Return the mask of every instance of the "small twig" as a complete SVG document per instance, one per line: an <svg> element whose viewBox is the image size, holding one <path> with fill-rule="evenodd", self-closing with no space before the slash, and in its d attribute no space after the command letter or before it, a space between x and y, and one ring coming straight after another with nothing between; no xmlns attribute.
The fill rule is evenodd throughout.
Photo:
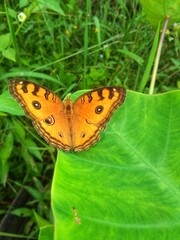
<svg viewBox="0 0 180 240"><path fill-rule="evenodd" d="M165 35L169 20L169 18L171 17L167 16L165 22L163 30L160 38L159 45L158 47L155 61L152 75L150 86L149 94L153 94L154 90L155 83L156 79L157 73L159 62L160 57L163 43Z"/></svg>

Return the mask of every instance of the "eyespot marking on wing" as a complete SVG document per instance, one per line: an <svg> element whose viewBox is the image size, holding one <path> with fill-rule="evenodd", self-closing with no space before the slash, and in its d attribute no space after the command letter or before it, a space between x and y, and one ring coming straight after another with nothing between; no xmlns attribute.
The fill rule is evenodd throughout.
<svg viewBox="0 0 180 240"><path fill-rule="evenodd" d="M105 108L101 105L98 105L95 109L95 113L97 114L101 114L104 109Z"/></svg>
<svg viewBox="0 0 180 240"><path fill-rule="evenodd" d="M32 104L34 108L39 110L40 108L41 110L41 103L38 101L32 101Z"/></svg>
<svg viewBox="0 0 180 240"><path fill-rule="evenodd" d="M45 123L50 126L54 124L55 122L55 120L53 116L52 115L50 116L44 120Z"/></svg>

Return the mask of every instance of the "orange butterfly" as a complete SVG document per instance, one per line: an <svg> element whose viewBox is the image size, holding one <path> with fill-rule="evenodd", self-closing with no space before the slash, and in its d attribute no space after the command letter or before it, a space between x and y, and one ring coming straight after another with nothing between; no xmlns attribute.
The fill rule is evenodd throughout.
<svg viewBox="0 0 180 240"><path fill-rule="evenodd" d="M74 103L67 97L63 103L57 95L48 89L32 82L17 80L9 80L9 90L12 95L19 103L24 110L27 116L32 119L32 123L37 131L49 144L65 151L73 150L74 152L86 150L96 143L100 138L100 131L104 130L107 123L114 112L125 100L126 90L121 87L105 87L93 90L86 93L77 98Z"/></svg>

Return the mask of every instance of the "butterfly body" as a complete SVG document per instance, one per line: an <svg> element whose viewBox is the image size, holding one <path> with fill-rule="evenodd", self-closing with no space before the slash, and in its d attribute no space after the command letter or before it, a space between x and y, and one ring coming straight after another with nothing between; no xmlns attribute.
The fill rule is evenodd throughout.
<svg viewBox="0 0 180 240"><path fill-rule="evenodd" d="M24 110L27 116L32 119L33 125L37 131L49 144L65 151L79 151L86 150L98 141L100 137L100 131L104 130L107 123L114 112L124 101L126 94L126 89L119 87L106 87L93 90L82 95L74 101L73 103L69 97L62 102L57 95L48 89L32 82L17 80L9 80L9 90L13 97L17 100Z"/></svg>

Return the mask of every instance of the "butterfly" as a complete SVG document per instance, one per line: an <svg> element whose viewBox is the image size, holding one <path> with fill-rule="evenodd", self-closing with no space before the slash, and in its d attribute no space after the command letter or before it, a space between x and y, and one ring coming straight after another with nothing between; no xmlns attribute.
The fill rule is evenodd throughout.
<svg viewBox="0 0 180 240"><path fill-rule="evenodd" d="M32 121L33 125L39 134L46 140L48 144L58 148L64 151L70 151L72 150L76 152L86 150L96 143L100 138L100 132L104 130L114 111L124 102L126 95L126 90L121 87L106 87L100 88L87 92L76 99L73 103L69 97L68 97L63 101L53 92L48 89L33 82L13 79L14 80L9 80L9 90L11 94L21 106L26 114Z"/></svg>

